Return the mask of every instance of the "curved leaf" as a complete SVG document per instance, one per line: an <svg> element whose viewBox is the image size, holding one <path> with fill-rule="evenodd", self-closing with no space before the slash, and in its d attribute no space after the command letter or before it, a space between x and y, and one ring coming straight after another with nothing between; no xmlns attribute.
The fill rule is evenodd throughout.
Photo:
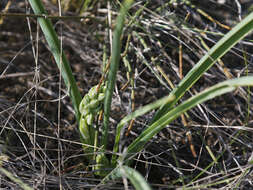
<svg viewBox="0 0 253 190"><path fill-rule="evenodd" d="M79 121L80 115L79 109L79 105L81 101L81 96L77 86L76 83L75 79L72 73L71 68L67 59L64 53L61 48L59 40L51 22L47 17L47 13L43 6L42 2L39 0L29 0L29 2L35 14L41 15L45 15L45 17L38 17L37 19L44 34L47 42L50 48L50 50L53 55L58 67L62 72L61 71L66 87L68 88L70 97L72 101L72 103L74 107L76 119Z"/></svg>
<svg viewBox="0 0 253 190"><path fill-rule="evenodd" d="M120 166L116 168L111 172L111 173L104 178L102 182L105 183L110 180L114 180L121 177L124 177L130 180L130 181L135 188L137 190L151 190L151 188L142 175L137 171L127 166Z"/></svg>
<svg viewBox="0 0 253 190"><path fill-rule="evenodd" d="M145 144L155 135L163 129L167 125L178 117L183 113L197 105L202 103L208 100L212 99L217 96L230 92L240 86L253 86L253 77L251 76L249 77L243 77L236 79L229 80L220 83L190 98L173 109L167 112L166 114L156 121L150 126L145 129L135 140L135 141L130 144L127 150L127 156L125 156L125 159L129 158L131 155L142 150Z"/></svg>
<svg viewBox="0 0 253 190"><path fill-rule="evenodd" d="M121 35L123 30L124 22L127 12L131 6L133 2L133 0L125 0L121 8L119 16L117 17L116 26L113 36L112 47L112 54L110 67L108 75L108 80L104 103L104 117L102 133L102 145L106 148L108 140L108 133L109 117L111 106L112 96L114 89L116 78L116 74L118 70L120 58L121 48Z"/></svg>
<svg viewBox="0 0 253 190"><path fill-rule="evenodd" d="M165 105L159 110L158 110L153 119L153 123L154 122L164 115L167 110L172 108L172 106L176 104L179 99L183 96L185 92L193 86L193 85L203 74L206 71L220 58L227 52L238 42L246 35L251 31L253 30L253 12L249 15L238 24L229 32L216 44L212 47L208 53L204 56L201 59L190 71L179 84L177 88L176 88L170 93L176 96L175 100Z"/></svg>

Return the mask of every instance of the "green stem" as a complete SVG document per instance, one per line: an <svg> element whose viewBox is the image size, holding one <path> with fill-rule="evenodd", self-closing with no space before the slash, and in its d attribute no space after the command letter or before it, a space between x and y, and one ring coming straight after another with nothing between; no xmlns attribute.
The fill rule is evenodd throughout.
<svg viewBox="0 0 253 190"><path fill-rule="evenodd" d="M30 5L31 5L33 10L36 15L44 15L44 17L39 17L37 18L41 28L44 34L58 67L62 72L61 72L66 86L67 86L72 103L74 107L76 119L79 121L80 118L79 105L81 101L81 96L75 81L71 68L67 59L64 53L61 49L60 43L51 21L47 18L47 13L44 8L42 2L39 0L29 0Z"/></svg>
<svg viewBox="0 0 253 190"><path fill-rule="evenodd" d="M120 58L121 48L121 35L123 30L124 22L127 12L131 5L133 1L134 0L125 0L122 6L120 11L120 15L117 18L116 26L113 37L112 48L112 55L110 67L108 77L107 89L106 90L104 105L104 119L102 133L102 139L101 144L106 150L108 139L108 134L109 118L111 106L112 97L114 89L116 79L116 75L118 70Z"/></svg>

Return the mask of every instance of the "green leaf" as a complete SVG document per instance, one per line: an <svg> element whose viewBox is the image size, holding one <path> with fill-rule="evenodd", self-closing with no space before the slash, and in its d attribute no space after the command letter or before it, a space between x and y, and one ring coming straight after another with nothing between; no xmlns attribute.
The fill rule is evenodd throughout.
<svg viewBox="0 0 253 190"><path fill-rule="evenodd" d="M40 15L45 15L45 17L38 17L37 19L44 34L47 42L53 55L58 67L61 71L62 76L64 80L66 86L69 90L69 94L73 105L74 107L76 119L79 121L80 115L79 109L79 105L81 101L81 96L77 86L68 61L64 53L61 48L59 40L51 22L47 17L47 13L44 8L42 2L39 0L29 0L29 2L35 14Z"/></svg>
<svg viewBox="0 0 253 190"><path fill-rule="evenodd" d="M172 94L176 97L175 100L166 104L159 110L158 110L153 119L153 122L157 121L159 118L165 114L167 110L172 109L172 108L184 94L186 91L190 89L193 85L203 74L205 72L220 58L227 52L238 42L253 29L253 12L244 19L229 32L216 44L212 47L208 53L204 56L202 58L190 71L179 84L171 93Z"/></svg>
<svg viewBox="0 0 253 190"><path fill-rule="evenodd" d="M112 54L110 67L108 75L108 80L107 87L105 95L104 108L104 119L102 133L102 145L105 149L106 148L108 140L108 132L109 118L111 106L112 96L114 89L116 79L116 75L118 70L120 58L121 48L121 39L120 39L122 34L124 23L124 22L127 12L130 8L133 2L133 0L125 0L121 8L119 16L117 18L116 23L116 27L114 31L112 45Z"/></svg>
<svg viewBox="0 0 253 190"><path fill-rule="evenodd" d="M3 173L1 174L6 176L11 180L16 183L24 190L31 190L33 189L19 179L17 177L13 176L14 175L5 169L1 167L0 168L0 173Z"/></svg>
<svg viewBox="0 0 253 190"><path fill-rule="evenodd" d="M236 79L229 80L220 83L190 98L179 105L173 109L168 111L160 118L156 121L154 122L141 133L129 146L127 150L127 154L128 153L125 157L125 159L129 158L131 155L136 153L142 150L147 142L165 127L171 122L188 110L199 104L200 104L217 96L230 92L240 86L253 86L253 78L252 76L250 77L243 77Z"/></svg>
<svg viewBox="0 0 253 190"><path fill-rule="evenodd" d="M169 97L165 97L158 100L153 103L147 105L140 108L123 118L117 126L116 131L114 148L113 151L114 153L112 157L112 165L116 165L117 159L116 161L117 156L118 148L120 140L121 132L122 129L126 123L127 123L133 119L159 107L169 102L174 100L174 97L172 96L167 96Z"/></svg>
<svg viewBox="0 0 253 190"><path fill-rule="evenodd" d="M113 180L118 179L116 178L124 177L130 180L130 181L135 188L137 190L151 190L151 188L142 175L137 171L127 166L120 166L116 168L113 171L103 179L102 183L106 183L108 181L112 179Z"/></svg>

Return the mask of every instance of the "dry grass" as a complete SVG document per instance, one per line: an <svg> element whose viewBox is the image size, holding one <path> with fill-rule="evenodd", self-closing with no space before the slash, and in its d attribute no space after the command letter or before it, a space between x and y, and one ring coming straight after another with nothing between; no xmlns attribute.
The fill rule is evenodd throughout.
<svg viewBox="0 0 253 190"><path fill-rule="evenodd" d="M6 16L0 26L0 132L0 156L5 155L2 166L14 175L35 189L87 189L91 188L106 189L120 189L124 187L121 181L110 184L100 184L101 179L97 179L91 172L87 171L79 138L77 127L70 102L56 66L41 33L38 29L35 18L16 17ZM240 88L235 92L215 99L199 106L171 124L149 143L145 150L140 153L133 166L138 169L154 189L169 189L180 188L184 185L189 188L252 189L252 149L253 145L251 89ZM169 4L164 1L156 1L150 2L136 19L136 23L126 29L123 40L126 44L127 34L131 34L127 58L131 65L135 95L134 102L136 108L151 102L169 93L189 70L220 38L224 34L239 21L238 11L240 7L235 2L226 0L224 4L220 4L216 1L192 1L192 5L182 2ZM85 19L82 23L77 20L55 20L54 24L63 43L63 48L69 59L79 87L84 94L93 86L97 84L101 75L101 68L104 44L107 49L106 53L109 54L111 29L108 25L108 10L112 11L112 28L119 5L113 1L110 9L104 1L97 1L92 8L86 13L93 18ZM250 75L252 71L252 42L249 37L240 43L204 75L194 87L187 93L187 97L228 78L233 78L245 75ZM131 90L131 84L124 90L120 90L127 82L127 70L122 63L118 77L117 88L113 101L110 141L113 141L113 129L118 121L132 109ZM121 143L122 149L133 140L152 118L153 112L136 120L129 136L124 138ZM26 1L13 1L8 9L9 13L30 13ZM0 189L18 189L19 186L4 176L0 176ZM244 0L240 3L242 10L242 18L246 14L251 1ZM45 0L46 5L51 15L56 15L58 11L56 6ZM132 9L132 13L141 8L145 1L138 1ZM75 15L74 10L70 10L64 15ZM3 0L0 5L5 5ZM194 145L195 153L192 149Z"/></svg>

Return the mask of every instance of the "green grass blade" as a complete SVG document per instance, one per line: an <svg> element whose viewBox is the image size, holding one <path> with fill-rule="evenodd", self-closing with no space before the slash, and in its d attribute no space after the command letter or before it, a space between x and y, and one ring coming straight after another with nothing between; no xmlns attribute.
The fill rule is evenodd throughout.
<svg viewBox="0 0 253 190"><path fill-rule="evenodd" d="M190 98L173 109L169 111L142 132L135 141L130 144L127 150L128 156L127 154L126 159L130 157L132 153L135 153L141 151L146 143L155 135L159 132L167 125L178 117L183 113L197 105L202 103L215 97L226 93L231 91L235 89L239 86L253 86L253 78L252 76L250 77L243 77L236 79L228 80L224 82L222 82Z"/></svg>
<svg viewBox="0 0 253 190"><path fill-rule="evenodd" d="M130 180L130 181L135 188L137 190L151 190L151 188L144 178L139 172L134 169L131 168L127 166L120 166L116 168L109 174L103 179L102 183L105 183L110 180L114 180L121 177L125 177Z"/></svg>
<svg viewBox="0 0 253 190"><path fill-rule="evenodd" d="M27 190L31 190L33 189L19 179L17 177L13 176L13 174L1 167L0 168L0 173L3 173L1 174L6 176L11 180L19 185L22 189Z"/></svg>
<svg viewBox="0 0 253 190"><path fill-rule="evenodd" d="M172 108L172 106L176 104L178 100L182 97L187 90L193 86L193 85L203 74L206 71L220 58L227 52L238 42L253 29L253 12L252 12L221 39L216 45L212 47L208 53L196 64L184 78L180 83L177 88L174 89L171 93L176 97L174 101L169 103L165 105L159 110L158 110L153 119L153 123L154 122L158 119L163 115L164 115L167 110Z"/></svg>
<svg viewBox="0 0 253 190"><path fill-rule="evenodd" d="M123 177L125 177L129 179L135 188L137 190L151 190L151 188L141 174L137 171L127 166L123 166L119 168L119 171Z"/></svg>
<svg viewBox="0 0 253 190"><path fill-rule="evenodd" d="M77 120L79 121L80 115L79 109L79 105L81 101L81 96L77 86L68 61L64 53L61 49L60 43L56 33L51 22L47 17L47 13L44 8L42 2L39 0L29 0L29 2L35 14L41 15L45 15L45 17L39 17L37 18L41 28L44 34L51 51L58 66L58 67L62 72L62 76L67 87L69 91L69 94L73 104Z"/></svg>
<svg viewBox="0 0 253 190"><path fill-rule="evenodd" d="M169 97L165 97L158 100L153 103L147 105L142 107L123 118L117 126L116 130L115 141L113 152L115 153L112 157L112 165L116 165L117 159L116 161L117 157L116 153L118 152L118 151L120 139L121 133L121 131L125 124L139 116L143 115L148 112L152 110L156 109L164 104L174 100L174 97L172 96L167 96Z"/></svg>
<svg viewBox="0 0 253 190"><path fill-rule="evenodd" d="M81 15L86 12L86 11L89 7L89 6L92 1L90 0L86 0L83 4L83 1L79 1L80 6L81 6L80 10L79 15ZM94 1L93 2L94 4Z"/></svg>
<svg viewBox="0 0 253 190"><path fill-rule="evenodd" d="M121 39L120 39L122 34L124 23L124 22L127 12L131 6L133 2L133 0L125 0L121 8L119 16L117 18L116 23L116 27L113 35L112 48L112 54L110 67L108 75L108 79L107 88L105 96L104 107L104 120L103 124L101 145L105 147L106 149L108 138L108 133L109 117L111 106L112 96L114 89L116 78L116 74L118 70L120 58L121 48Z"/></svg>

